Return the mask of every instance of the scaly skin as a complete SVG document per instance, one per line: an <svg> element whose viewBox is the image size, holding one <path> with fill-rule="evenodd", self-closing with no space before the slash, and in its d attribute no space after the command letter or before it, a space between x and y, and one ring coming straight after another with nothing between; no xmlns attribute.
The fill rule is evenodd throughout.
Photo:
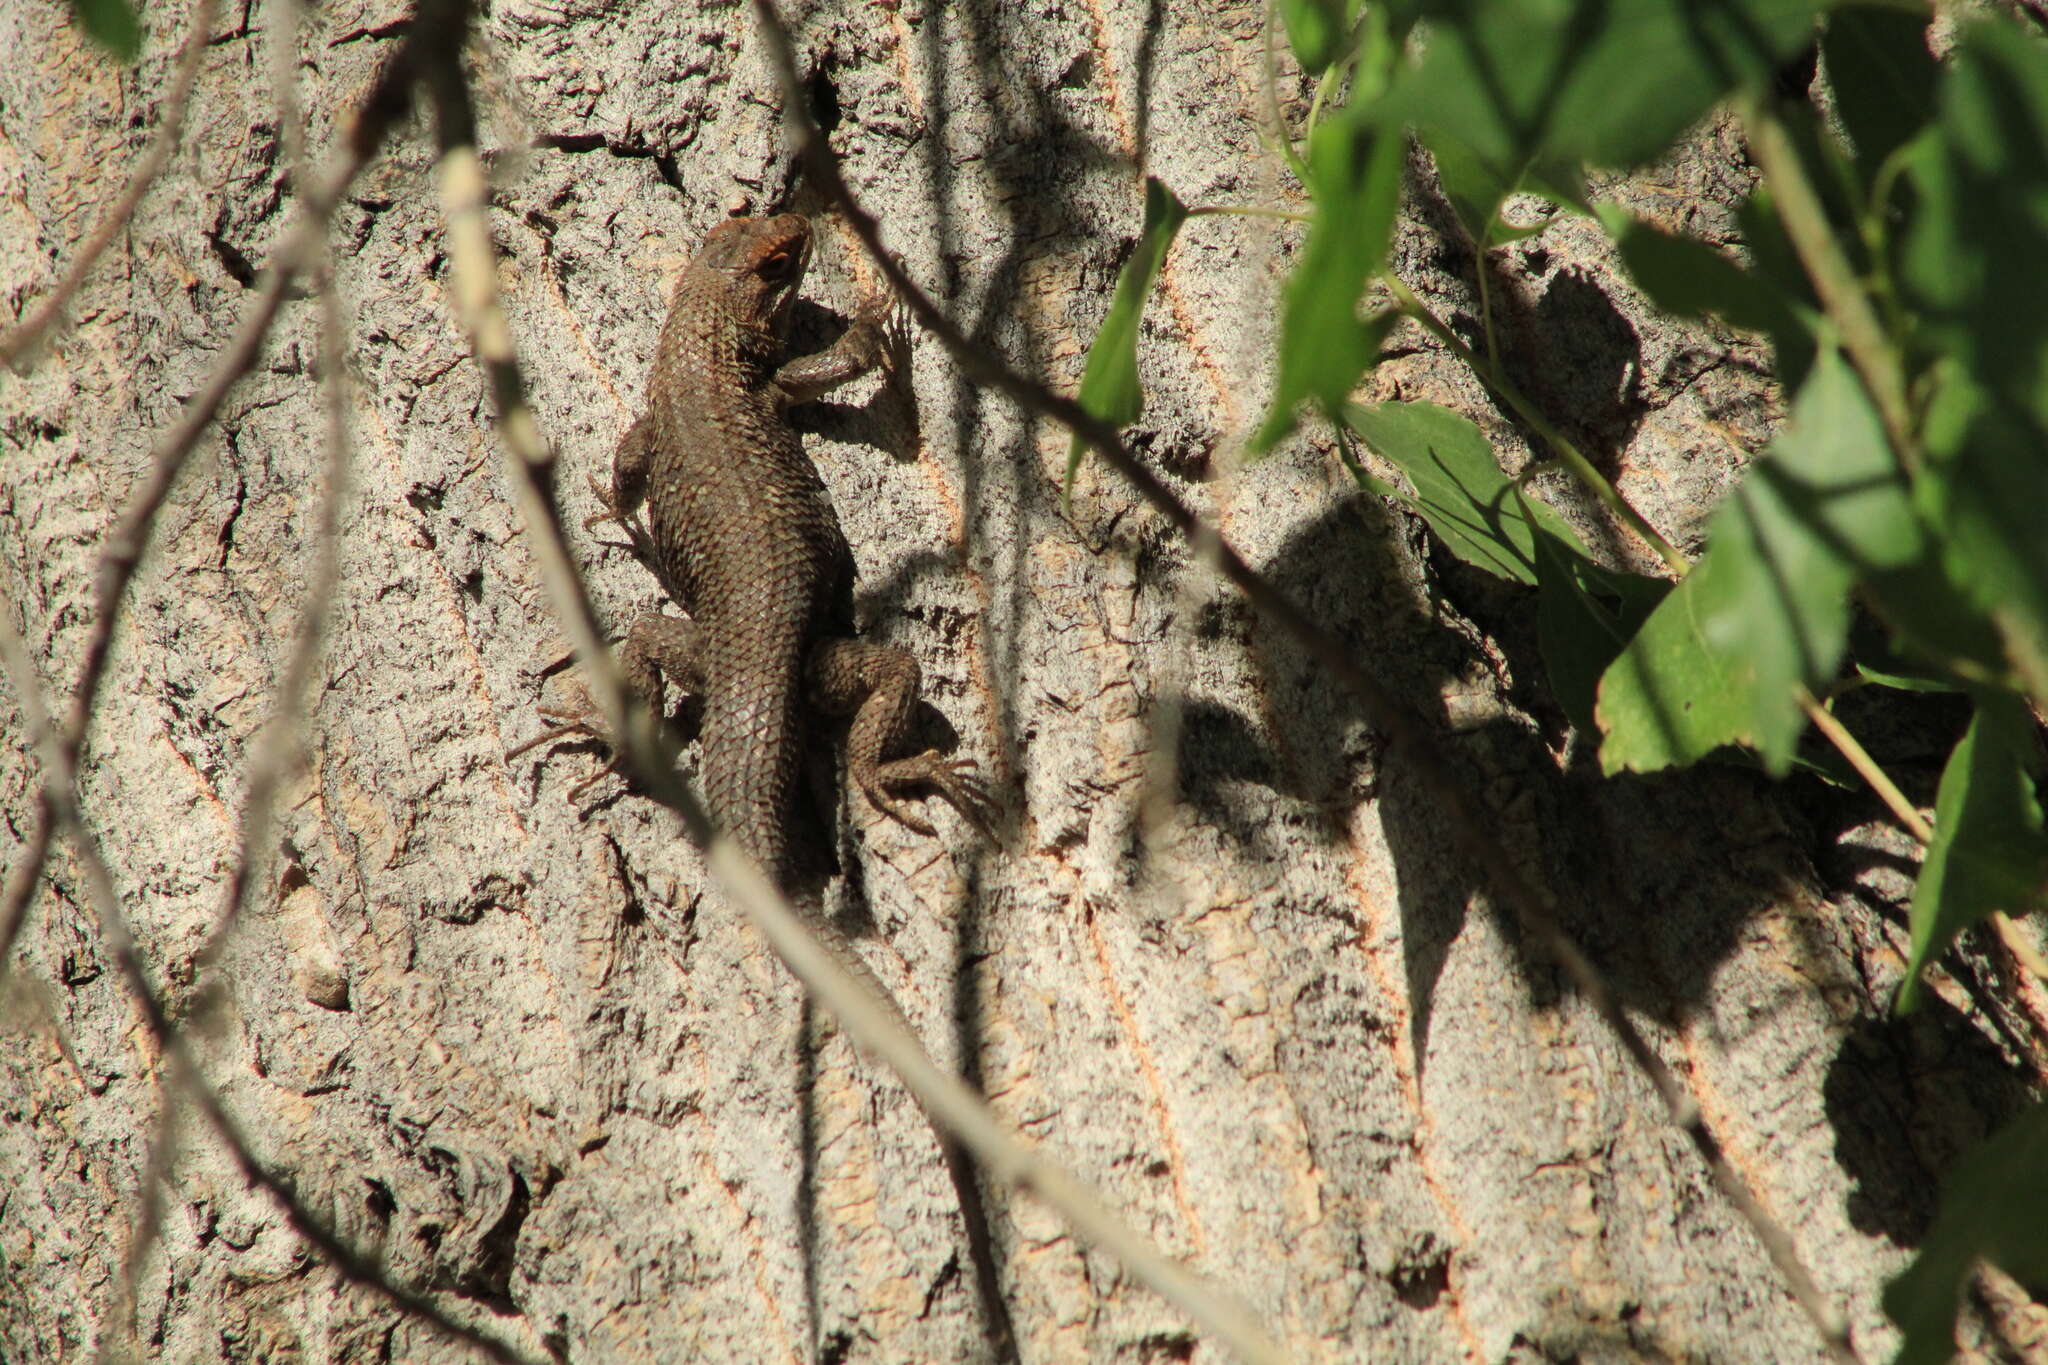
<svg viewBox="0 0 2048 1365"><path fill-rule="evenodd" d="M986 831L992 806L970 760L947 760L935 751L890 760L907 735L919 688L919 667L907 651L852 639L852 556L822 482L785 419L785 411L875 367L886 353L886 301L870 301L837 344L815 355L784 362L787 318L811 252L811 232L802 217L786 216L721 222L678 281L649 380L646 410L620 442L601 520L616 520L688 621L649 612L635 622L620 653L629 681L660 712L666 682L705 697L700 781L713 817L784 891L792 892L787 825L808 714L852 715L847 745L848 775L875 807L917 832L934 832L900 800L908 790L926 788ZM992 1285L992 1238L972 1166L964 1150L926 1111L958 1197L978 1281ZM836 928L820 918L815 924L824 945L909 1027L898 1005ZM996 1358L1014 1358L1013 1331L999 1293L983 1293ZM584 709L532 744L569 732L602 735L593 707Z"/></svg>
<svg viewBox="0 0 2048 1365"><path fill-rule="evenodd" d="M969 760L948 761L934 751L892 760L885 756L903 744L919 690L919 667L907 651L851 640L853 558L823 484L785 412L875 367L885 355L887 304L866 304L840 342L818 354L784 362L788 316L810 258L812 238L803 217L730 218L713 229L677 283L648 384L647 408L619 444L607 505L689 622L650 613L634 624L622 652L628 678L659 710L665 680L705 698L700 782L714 819L786 890L790 875L787 829L807 712L853 716L847 747L849 776L876 808L912 829L933 833L899 798L907 789L928 788L980 826L987 823L989 800Z"/></svg>

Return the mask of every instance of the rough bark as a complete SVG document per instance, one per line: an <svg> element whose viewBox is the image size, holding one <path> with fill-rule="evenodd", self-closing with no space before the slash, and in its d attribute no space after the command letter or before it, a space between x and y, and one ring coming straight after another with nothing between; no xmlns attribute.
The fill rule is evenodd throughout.
<svg viewBox="0 0 2048 1365"><path fill-rule="evenodd" d="M1111 476L1084 466L1068 513L1058 495L1067 435L973 389L928 339L900 390L861 389L811 418L811 443L858 555L863 627L921 658L935 739L952 734L999 779L1013 826L996 848L941 810L935 843L827 791L806 837L838 860L828 902L936 1052L1162 1246L1244 1295L1301 1360L1811 1359L1818 1338L1615 1040L1484 897L1426 801L1343 701ZM574 745L505 760L564 681L561 641L505 491L487 395L451 312L428 144L412 126L354 190L331 234L348 344L354 487L342 519L342 575L294 777L203 1043L211 1077L268 1162L393 1275L532 1353L574 1360L948 1361L987 1358L997 1295L1026 1361L1215 1359L1215 1349L1026 1196L993 1191L995 1246L975 1254L929 1131L899 1086L855 1052L721 900L669 817L615 779L566 802L602 756ZM1148 312L1141 347L1150 400L1134 439L1242 548L1426 715L1572 933L1600 963L1875 1360L1893 1344L1876 1295L1925 1229L1939 1172L2026 1091L1995 975L1968 955L1920 1017L1893 1021L1909 851L1866 798L1724 768L1607 782L1546 694L1529 599L1459 568L1393 505L1355 492L1320 432L1241 463L1272 382L1277 290L1297 254L1298 227L1209 217L1188 225ZM1259 140L1269 78L1255 5L821 3L794 23L837 154L915 276L1016 365L1069 389L1137 227L1144 171L1195 203L1298 204L1298 189ZM162 1360L457 1360L468 1353L336 1279L188 1117L131 1321L111 1308L167 1083L80 889L75 860L60 850L8 976L0 1077L0 1358L70 1361L97 1345ZM731 208L822 208L791 170L775 87L746 8L507 1L490 7L474 57L498 183L500 279L573 518L635 408L674 270ZM221 908L253 737L268 715L304 591L322 462L316 305L296 299L174 495L133 592L83 768L82 799L158 981L196 1011L191 960ZM290 205L265 45L286 8L266 0L222 20L173 166L73 309L78 325L30 377L0 380L0 574L51 692L69 689L89 619L96 550L160 430L205 376ZM1510 366L1661 527L1686 544L1779 416L1767 352L1756 339L1655 316L1586 222L1564 218L1486 263ZM57 5L0 11L0 298L16 316L52 281L148 134L183 14L154 8L144 61L124 74L83 48ZM1733 128L1710 119L1669 159L1604 191L1670 227L1739 246L1732 210L1752 178ZM308 17L297 68L315 150L399 35L400 0L336 0ZM1417 164L1396 268L1470 337L1479 326L1475 255ZM1517 468L1528 441L1454 360L1414 330L1370 384L1473 415ZM1934 707L1871 714L1886 761L1924 797L1961 717ZM826 226L800 330L824 340L873 276L847 232ZM659 590L599 529L578 541L600 608L619 631ZM25 839L39 776L10 690L0 780L10 861ZM1636 553L1567 486L1542 485L1618 561ZM1278 93L1299 120L1306 87L1283 56Z"/></svg>

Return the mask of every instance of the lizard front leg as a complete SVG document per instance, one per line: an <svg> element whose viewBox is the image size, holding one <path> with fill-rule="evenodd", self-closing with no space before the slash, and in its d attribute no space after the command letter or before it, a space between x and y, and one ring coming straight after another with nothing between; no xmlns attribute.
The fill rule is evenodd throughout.
<svg viewBox="0 0 2048 1365"><path fill-rule="evenodd" d="M921 677L916 659L903 649L842 638L819 641L807 660L806 680L813 709L828 714L854 716L846 745L849 776L875 808L918 833L932 836L935 828L903 805L898 794L908 789L928 787L984 833L993 825L994 803L972 759L948 759L933 749L901 759L885 757L908 737L910 717L918 699Z"/></svg>
<svg viewBox="0 0 2048 1365"><path fill-rule="evenodd" d="M821 351L789 361L778 369L775 381L785 408L811 402L828 392L879 367L892 373L908 337L900 308L889 294L869 296L857 309L851 324L834 344Z"/></svg>

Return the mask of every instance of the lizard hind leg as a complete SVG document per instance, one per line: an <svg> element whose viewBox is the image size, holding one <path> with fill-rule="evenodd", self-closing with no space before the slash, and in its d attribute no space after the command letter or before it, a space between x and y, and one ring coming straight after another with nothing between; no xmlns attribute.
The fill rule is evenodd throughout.
<svg viewBox="0 0 2048 1365"><path fill-rule="evenodd" d="M689 694L703 691L700 628L696 623L648 611L636 620L618 651L621 669L628 684L660 716L666 716L666 682ZM601 709L580 681L573 680L568 705L542 707L538 711L549 727L506 753L508 760L542 745L565 738L586 737L611 746L614 741ZM567 798L573 803L605 776L622 770L622 758L616 753L601 769L572 788Z"/></svg>
<svg viewBox="0 0 2048 1365"><path fill-rule="evenodd" d="M992 828L995 806L973 759L949 759L934 750L894 759L884 756L907 740L920 689L921 673L915 658L899 648L846 639L827 639L816 644L808 661L807 682L813 707L824 713L853 716L846 747L849 775L873 807L915 832L929 836L937 831L899 798L906 789L926 788L941 797L984 834Z"/></svg>
<svg viewBox="0 0 2048 1365"><path fill-rule="evenodd" d="M634 621L620 650L620 665L628 683L660 714L665 714L665 681L687 694L702 694L705 689L703 662L702 628L695 622L648 611Z"/></svg>

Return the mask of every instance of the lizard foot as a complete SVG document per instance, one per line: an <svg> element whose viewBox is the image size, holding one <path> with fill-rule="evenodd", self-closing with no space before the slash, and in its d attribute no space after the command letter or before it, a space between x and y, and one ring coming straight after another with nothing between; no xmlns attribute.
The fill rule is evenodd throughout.
<svg viewBox="0 0 2048 1365"><path fill-rule="evenodd" d="M585 518L582 524L586 532L608 522L618 525L629 536L626 542L603 540L598 542L601 546L625 550L647 563L653 553L651 536L636 512L621 512L609 487L593 475L588 477L588 482L602 509Z"/></svg>
<svg viewBox="0 0 2048 1365"><path fill-rule="evenodd" d="M579 704L565 707L540 706L536 712L551 725L539 734L506 752L507 762L529 751L563 739L584 738L593 739L611 748L610 733L593 701L583 692ZM615 753L596 773L573 786L565 798L573 805L602 779L622 770L620 757Z"/></svg>
<svg viewBox="0 0 2048 1365"><path fill-rule="evenodd" d="M895 795L895 789L914 786L928 786L980 832L991 837L997 807L972 758L947 759L934 749L914 756L883 763L859 785L873 806L912 831L928 836L936 835L935 828L920 816L912 813Z"/></svg>

